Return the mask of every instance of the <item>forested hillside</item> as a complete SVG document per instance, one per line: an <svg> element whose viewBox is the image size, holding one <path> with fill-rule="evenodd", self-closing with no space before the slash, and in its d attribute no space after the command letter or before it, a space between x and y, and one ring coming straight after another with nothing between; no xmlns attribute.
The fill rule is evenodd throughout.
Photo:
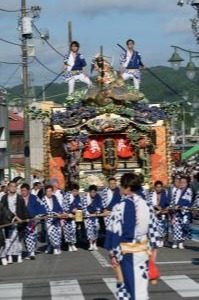
<svg viewBox="0 0 199 300"><path fill-rule="evenodd" d="M180 94L188 93L189 97L189 101L193 101L194 97L199 97L199 77L197 72L195 79L191 81L186 76L186 69L182 68L176 72L172 68L160 66L150 68L151 71L162 80L175 91ZM142 78L141 91L144 93L151 103L158 103L164 101L175 101L180 100L178 95L177 95L171 90L158 80L150 73L146 70L142 70ZM67 94L67 85L64 83L53 83L50 87L46 89L45 94L46 99L53 100L58 103L63 103ZM35 94L36 98L42 98L42 86L35 86ZM22 86L20 85L12 88L11 91L18 95L22 95ZM9 94L9 98L14 98L13 94ZM82 86L79 82L78 86L81 87ZM63 95L58 95L63 93ZM199 72L199 70L196 71ZM45 85L48 86L48 84Z"/></svg>

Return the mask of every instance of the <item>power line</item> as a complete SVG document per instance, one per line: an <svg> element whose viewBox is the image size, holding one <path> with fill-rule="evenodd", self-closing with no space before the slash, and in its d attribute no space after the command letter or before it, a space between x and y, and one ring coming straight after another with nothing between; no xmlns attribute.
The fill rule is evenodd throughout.
<svg viewBox="0 0 199 300"><path fill-rule="evenodd" d="M15 71L11 74L4 84L5 87L14 76L20 68L22 66L18 66Z"/></svg>
<svg viewBox="0 0 199 300"><path fill-rule="evenodd" d="M15 65L21 65L21 63L17 62L10 62L4 61L0 61L0 63L4 64Z"/></svg>
<svg viewBox="0 0 199 300"><path fill-rule="evenodd" d="M160 82L165 86L171 91L175 94L181 99L183 98L183 95L182 95L177 91L174 89L163 80L148 68L147 67L147 71Z"/></svg>
<svg viewBox="0 0 199 300"><path fill-rule="evenodd" d="M9 41L2 38L0 38L0 40L6 43L18 46L22 47L21 46L20 44Z"/></svg>
<svg viewBox="0 0 199 300"><path fill-rule="evenodd" d="M36 97L37 100L51 85L65 72L64 71L60 72L46 87L44 87L46 88L42 90Z"/></svg>
<svg viewBox="0 0 199 300"><path fill-rule="evenodd" d="M48 45L48 46L52 49L58 54L63 57L65 56L61 53L53 46L45 39L44 40ZM38 34L41 36L41 32L39 30L35 25L34 23L33 25Z"/></svg>
<svg viewBox="0 0 199 300"><path fill-rule="evenodd" d="M57 94L46 97L45 98L46 99L50 99L54 97L57 97L62 96L67 94L67 92L65 92L63 93ZM36 99L38 100L42 100L43 98L38 98L40 99ZM43 91L42 90L42 92L43 92Z"/></svg>
<svg viewBox="0 0 199 300"><path fill-rule="evenodd" d="M11 12L9 13L16 12L20 12L20 9L15 10L11 10L0 8L0 11L7 12Z"/></svg>
<svg viewBox="0 0 199 300"><path fill-rule="evenodd" d="M147 71L160 82L165 86L171 91L175 94L182 100L183 96L184 95L182 95L177 91L174 89L163 80L148 68L146 68ZM125 48L119 44L116 45L121 48L124 52L127 52Z"/></svg>
<svg viewBox="0 0 199 300"><path fill-rule="evenodd" d="M9 92L7 93L10 93L20 98L23 96L16 94L18 93L12 92L12 90L7 88L4 86L0 84L0 87L7 91Z"/></svg>
<svg viewBox="0 0 199 300"><path fill-rule="evenodd" d="M57 75L59 74L50 69L46 66L36 57L35 56L35 60L42 66L47 70L52 73L56 75Z"/></svg>

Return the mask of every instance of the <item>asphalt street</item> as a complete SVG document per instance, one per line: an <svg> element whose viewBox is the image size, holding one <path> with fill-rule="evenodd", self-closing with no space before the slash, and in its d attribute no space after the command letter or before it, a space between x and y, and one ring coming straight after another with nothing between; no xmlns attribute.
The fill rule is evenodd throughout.
<svg viewBox="0 0 199 300"><path fill-rule="evenodd" d="M81 247L78 252L68 252L63 248L62 254L57 256L41 252L37 254L35 261L27 260L20 264L15 263L7 266L0 266L0 300L38 300L42 299L49 300L111 300L115 299L114 293L115 287L115 282L114 275L110 266L107 253L103 248L99 248L99 251L91 252ZM199 299L199 242L189 241L185 250L173 249L168 247L160 249L158 257L158 263L161 274L161 278L158 282L158 284L153 286L150 283L150 299L155 300L183 300Z"/></svg>

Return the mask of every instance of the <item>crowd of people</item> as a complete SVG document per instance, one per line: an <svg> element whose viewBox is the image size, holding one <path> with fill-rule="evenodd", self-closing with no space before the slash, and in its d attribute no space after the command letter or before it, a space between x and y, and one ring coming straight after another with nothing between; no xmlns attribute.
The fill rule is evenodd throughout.
<svg viewBox="0 0 199 300"><path fill-rule="evenodd" d="M70 191L65 193L59 189L58 179L52 179L50 183L44 186L39 182L34 182L32 188L24 182L19 188L16 182L11 181L7 186L2 186L0 196L0 258L3 266L13 263L13 257L17 256L17 263L23 262L22 251L25 245L26 253L25 259L35 259L35 254L37 247L38 223L46 235L46 253L61 254L62 242L66 243L70 252L77 252L77 226L84 224L89 251L98 251L98 240L101 221L103 219L105 230L105 248L109 251L112 264L116 270L119 265L122 269L123 279L126 285L120 285L117 290L120 295L126 289L131 296L133 286L127 283L140 266L131 264L132 257L136 257L135 248L144 253L141 258L142 264L142 273L147 273L147 251L142 251L150 246L155 260L157 249L172 240L172 248L184 249L184 241L191 238L192 207L198 208L198 193L193 191L194 181L191 185L186 176L176 177L172 186L166 189L161 181L156 181L151 191L145 191L141 183L141 177L133 173L123 175L119 186L115 178L109 178L108 185L104 190L99 192L96 185L90 185L87 192L81 195L78 184L73 184ZM146 285L142 275L139 279L139 286ZM141 293L138 288L135 293Z"/></svg>

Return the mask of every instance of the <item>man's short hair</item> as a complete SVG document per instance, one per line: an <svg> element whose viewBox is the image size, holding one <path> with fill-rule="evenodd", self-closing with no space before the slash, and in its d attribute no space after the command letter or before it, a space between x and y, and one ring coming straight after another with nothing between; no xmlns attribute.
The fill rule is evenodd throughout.
<svg viewBox="0 0 199 300"><path fill-rule="evenodd" d="M45 186L45 192L49 189L51 189L53 192L53 186L49 184Z"/></svg>
<svg viewBox="0 0 199 300"><path fill-rule="evenodd" d="M70 45L70 48L74 45L79 48L80 48L80 43L76 41L72 41Z"/></svg>
<svg viewBox="0 0 199 300"><path fill-rule="evenodd" d="M130 188L131 192L135 192L141 188L141 183L140 179L138 175L134 173L127 173L125 174L121 177L120 182L121 187L127 189L125 188Z"/></svg>
<svg viewBox="0 0 199 300"><path fill-rule="evenodd" d="M94 191L96 191L96 193L98 189L96 185L90 185L89 188L89 192Z"/></svg>
<svg viewBox="0 0 199 300"><path fill-rule="evenodd" d="M30 185L26 183L23 183L20 188L22 189L25 188L28 190L30 190Z"/></svg>
<svg viewBox="0 0 199 300"><path fill-rule="evenodd" d="M33 188L40 185L42 184L40 182L36 182L34 183L33 184Z"/></svg>
<svg viewBox="0 0 199 300"><path fill-rule="evenodd" d="M79 190L79 185L75 183L71 185L71 190Z"/></svg>
<svg viewBox="0 0 199 300"><path fill-rule="evenodd" d="M131 39L128 39L126 42L127 47L130 41L131 42L134 44L135 44L135 41Z"/></svg>
<svg viewBox="0 0 199 300"><path fill-rule="evenodd" d="M116 178L112 177L111 176L108 180L108 182L113 181L117 181Z"/></svg>

